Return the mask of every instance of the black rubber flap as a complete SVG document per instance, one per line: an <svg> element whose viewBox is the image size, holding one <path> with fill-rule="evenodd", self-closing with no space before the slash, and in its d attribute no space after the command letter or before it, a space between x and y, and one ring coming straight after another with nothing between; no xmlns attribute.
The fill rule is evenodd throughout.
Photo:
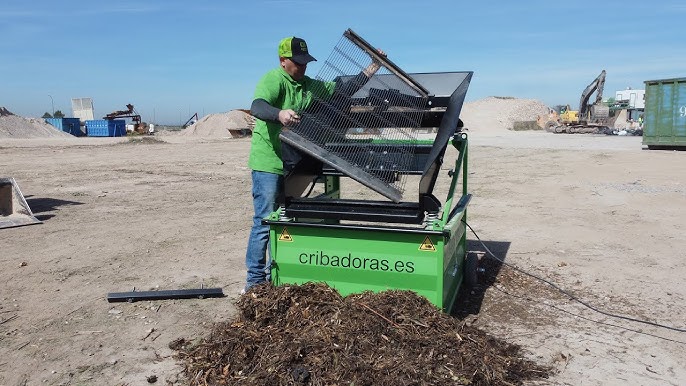
<svg viewBox="0 0 686 386"><path fill-rule="evenodd" d="M443 157L448 143L453 137L458 126L459 118L473 72L463 72L463 78L450 97L447 108L442 120L431 151L427 160L427 164L421 179L419 189L420 195L429 194L432 192L441 166L443 162Z"/></svg>

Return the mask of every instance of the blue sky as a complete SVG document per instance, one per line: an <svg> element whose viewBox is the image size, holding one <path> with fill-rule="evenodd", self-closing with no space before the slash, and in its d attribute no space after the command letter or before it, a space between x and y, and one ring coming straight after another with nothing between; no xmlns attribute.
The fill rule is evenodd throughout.
<svg viewBox="0 0 686 386"><path fill-rule="evenodd" d="M641 89L645 80L686 77L686 3L681 0L651 1L469 1L379 1L365 0L329 1L287 0L217 1L145 1L3 0L0 10L0 105L21 116L36 117L53 108L71 115L70 98L92 97L97 117L133 104L146 122L180 124L196 112L202 115L249 107L256 82L264 73L278 64L276 47L281 38L294 35L306 39L312 54L323 62L348 27L387 53L389 58L407 72L475 71L466 100L477 100L491 95L537 99L549 105L564 104L577 105L582 91L604 68L607 72L605 98L626 87ZM320 66L315 62L308 67L309 76L316 76Z"/></svg>

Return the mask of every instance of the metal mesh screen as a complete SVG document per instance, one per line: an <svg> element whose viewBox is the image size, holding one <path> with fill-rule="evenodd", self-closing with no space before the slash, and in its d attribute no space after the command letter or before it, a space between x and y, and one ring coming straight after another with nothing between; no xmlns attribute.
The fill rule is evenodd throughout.
<svg viewBox="0 0 686 386"><path fill-rule="evenodd" d="M88 120L94 120L94 112L92 98L72 98L72 111L74 117L79 118L83 121Z"/></svg>
<svg viewBox="0 0 686 386"><path fill-rule="evenodd" d="M346 33L339 41L315 78L325 82L334 82L335 90L333 96L325 99L317 98L303 111L298 112L302 121L290 130L284 141L321 159L341 172L397 201L405 188L405 171L416 169L415 152L417 137L416 128L420 127L428 98L421 86L383 57L379 57L375 50L357 36ZM370 78L368 66L375 60L381 67Z"/></svg>

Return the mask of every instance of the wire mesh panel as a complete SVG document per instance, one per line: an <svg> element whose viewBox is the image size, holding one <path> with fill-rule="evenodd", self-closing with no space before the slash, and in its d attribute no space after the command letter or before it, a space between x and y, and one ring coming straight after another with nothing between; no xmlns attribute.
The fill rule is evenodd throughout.
<svg viewBox="0 0 686 386"><path fill-rule="evenodd" d="M72 98L72 108L73 116L83 121L90 120L94 120L94 112L92 98Z"/></svg>
<svg viewBox="0 0 686 386"><path fill-rule="evenodd" d="M301 123L281 133L283 142L324 161L341 172L376 190L395 201L399 201L405 188L405 172L416 169L415 151L417 140L417 128L421 126L422 118L427 106L428 96L425 89L355 34L348 30L339 41L315 78L334 88L332 93L321 90L308 90L316 97L299 112Z"/></svg>

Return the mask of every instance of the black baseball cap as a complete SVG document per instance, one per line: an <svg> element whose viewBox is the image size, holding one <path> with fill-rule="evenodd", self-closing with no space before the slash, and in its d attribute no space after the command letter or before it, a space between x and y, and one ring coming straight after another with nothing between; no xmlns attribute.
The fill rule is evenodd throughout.
<svg viewBox="0 0 686 386"><path fill-rule="evenodd" d="M278 51L279 53L279 57L289 58L293 61L301 65L304 65L312 61L317 61L314 57L309 54L307 45L304 39L296 37L288 37L281 40Z"/></svg>

